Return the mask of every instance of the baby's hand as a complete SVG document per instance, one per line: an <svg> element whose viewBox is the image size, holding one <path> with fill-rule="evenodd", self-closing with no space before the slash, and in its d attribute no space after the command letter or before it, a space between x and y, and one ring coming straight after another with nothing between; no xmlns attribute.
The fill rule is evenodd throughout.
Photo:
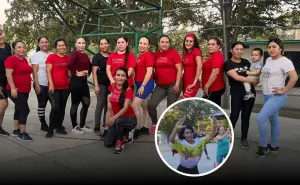
<svg viewBox="0 0 300 185"><path fill-rule="evenodd" d="M249 72L251 71L246 71L246 74L249 75Z"/></svg>

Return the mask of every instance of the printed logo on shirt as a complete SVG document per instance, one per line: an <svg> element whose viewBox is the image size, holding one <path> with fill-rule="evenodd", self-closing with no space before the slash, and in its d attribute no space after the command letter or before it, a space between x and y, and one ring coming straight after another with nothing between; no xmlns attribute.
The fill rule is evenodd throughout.
<svg viewBox="0 0 300 185"><path fill-rule="evenodd" d="M183 64L184 64L188 63L188 59L184 58L183 59Z"/></svg>
<svg viewBox="0 0 300 185"><path fill-rule="evenodd" d="M264 79L268 79L270 75L270 69L265 67L264 67L261 72L261 78Z"/></svg>
<svg viewBox="0 0 300 185"><path fill-rule="evenodd" d="M112 59L112 63L114 64L119 63L124 63L124 59L120 58L114 58L116 59Z"/></svg>
<svg viewBox="0 0 300 185"><path fill-rule="evenodd" d="M160 57L157 59L157 63L166 63L168 60L168 58L166 57Z"/></svg>
<svg viewBox="0 0 300 185"><path fill-rule="evenodd" d="M245 73L248 69L248 67L246 66L242 67L236 68L233 69L238 73Z"/></svg>

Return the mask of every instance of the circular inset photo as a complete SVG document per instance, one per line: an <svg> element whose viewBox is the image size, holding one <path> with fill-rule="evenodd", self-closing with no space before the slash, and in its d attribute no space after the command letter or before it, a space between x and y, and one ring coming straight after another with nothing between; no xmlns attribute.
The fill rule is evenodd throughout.
<svg viewBox="0 0 300 185"><path fill-rule="evenodd" d="M174 171L182 175L193 177L197 177L207 175L214 172L224 164L230 155L233 146L234 138L233 128L229 118L224 110L216 104L208 100L200 98L190 98L186 99L183 99L175 103L166 109L161 116L158 122L155 137L155 144L160 157L167 166Z"/></svg>

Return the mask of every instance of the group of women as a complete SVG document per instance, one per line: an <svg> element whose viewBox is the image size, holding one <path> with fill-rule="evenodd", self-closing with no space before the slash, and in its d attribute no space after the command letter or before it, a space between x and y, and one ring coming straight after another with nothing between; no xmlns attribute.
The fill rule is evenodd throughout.
<svg viewBox="0 0 300 185"><path fill-rule="evenodd" d="M11 57L11 47L4 42L4 34L1 30L0 45L1 94L0 105L0 132L4 135L9 135L2 127L3 117L8 104L7 96L15 103L14 124L15 128L12 134L23 140L33 140L24 130L30 110L27 102L31 86L31 73L33 73L34 87L38 101L38 115L41 122L41 129L47 132L46 137L49 138L53 136L55 129L57 134L67 134L63 125L67 100L71 92L71 104L70 115L73 127L72 132L76 134L84 134L84 132L93 132L85 123L90 103L90 92L87 81L92 72L97 98L94 132L104 137L105 133L100 133L102 113L103 111L103 126L106 130L112 125L116 125L118 132L115 153L123 153L125 141L132 138L128 135L133 133L137 136L142 133L154 134L158 118L156 107L166 97L168 107L178 100L181 93L183 98L195 97L202 85L204 97L221 106L221 98L225 90L224 71L229 78L231 89L231 111L230 118L234 127L238 119L240 111L242 112L242 137L241 144L244 148L248 147L247 136L250 116L254 102L255 96L245 100L246 90L242 87L244 82L251 83L251 89L255 95L255 86L259 81L254 78L247 78L247 71L250 67L250 62L242 58L244 46L240 41L232 44L231 51L232 55L229 61L224 62L224 58L220 50L222 46L221 41L217 38L208 39L208 48L209 58L203 61L197 38L194 34L188 34L184 37L182 58L176 50L171 49L171 39L166 35L162 35L158 43L159 49L153 53L149 51L151 41L146 36L139 39L139 55L137 59L129 50L127 37L118 37L115 52L110 53L110 44L108 39L102 38L99 42L101 51L94 56L91 63L85 51L86 44L83 38L76 39L75 48L69 57L66 53L67 43L62 39L57 39L54 45L56 49L55 53L50 53L48 40L45 36L38 39L38 49L31 59L32 68L26 59L26 47L24 42L17 40L12 45L13 53ZM263 156L269 151L278 151L279 122L278 111L285 103L287 97L286 93L295 85L298 77L291 61L283 56L283 45L281 40L276 38L268 42L268 52L270 56L262 70L261 80L265 97L265 103L257 119L261 137L261 146L257 152L257 156ZM272 139L271 144L267 145L267 118L272 122ZM48 127L45 117L45 109L48 99L51 105L50 118ZM77 121L77 112L80 102L82 105L79 125ZM287 74L290 78L288 84L284 84ZM152 127L148 122L149 115L152 121ZM139 110L143 108L143 117ZM134 85L137 89L134 94Z"/></svg>

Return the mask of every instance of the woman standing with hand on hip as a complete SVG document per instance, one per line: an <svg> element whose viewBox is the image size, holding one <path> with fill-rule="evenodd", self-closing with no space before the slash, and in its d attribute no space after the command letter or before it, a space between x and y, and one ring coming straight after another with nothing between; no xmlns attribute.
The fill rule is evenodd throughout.
<svg viewBox="0 0 300 185"><path fill-rule="evenodd" d="M147 101L146 99L149 95L153 91L155 82L154 80L153 71L153 67L155 59L154 55L149 51L150 46L150 42L149 38L145 37L141 37L143 38L140 38L139 47L140 54L137 60L136 72L135 81L137 89L137 92L132 105L134 109L137 119L137 124L136 135L138 136L140 131L141 132L146 134L148 133L149 134L148 122L149 116L148 111L146 106L143 106L143 120L142 122L140 109L143 102Z"/></svg>
<svg viewBox="0 0 300 185"><path fill-rule="evenodd" d="M89 87L87 81L87 77L91 74L92 66L88 56L84 51L86 46L86 41L82 38L78 38L75 45L76 49L72 52L70 58L69 56L68 69L70 70L71 74L70 91L71 89L71 100L72 104L71 106L70 115L73 127L72 132L76 134L84 134L84 132L92 132L93 130L88 127L85 122L90 104L90 94ZM78 107L81 102L82 106L80 113L80 123L78 126L77 119L77 113Z"/></svg>
<svg viewBox="0 0 300 185"><path fill-rule="evenodd" d="M108 89L110 82L108 77L106 73L106 66L109 55L109 50L110 46L109 41L107 38L101 38L99 42L101 51L94 56L92 61L92 65L93 79L95 86L95 91L97 98L97 103L95 111L95 124L94 131L96 135L100 135L101 134L100 129L100 124L101 120L102 112L104 109L103 118L103 127L105 127L105 117L107 110L107 103Z"/></svg>
<svg viewBox="0 0 300 185"><path fill-rule="evenodd" d="M156 109L159 103L167 96L167 107L174 103L178 100L181 91L182 65L182 60L177 51L173 49L170 49L170 38L166 35L162 35L160 38L158 45L159 45L160 49L153 54L156 58L154 65L155 73L155 77L156 85L148 104L148 111L152 121L152 126L150 130L150 134L154 134L158 118L157 117L157 111Z"/></svg>
<svg viewBox="0 0 300 185"><path fill-rule="evenodd" d="M202 78L202 86L204 95L203 98L205 98L215 103L220 106L221 104L221 97L224 93L225 91L224 70L224 58L220 50L221 48L221 42L219 38L212 38L208 40L208 51L210 55L210 57L203 63Z"/></svg>
<svg viewBox="0 0 300 185"><path fill-rule="evenodd" d="M44 37L40 37L39 39L38 37L38 46L36 50L36 53L32 56L31 61L32 66L33 70L34 88L35 90L38 102L38 110L37 110L40 122L41 122L41 130L47 132L48 130L48 126L46 122L45 115L45 110L48 100L48 82L46 68L46 63L45 63L47 58L51 52L49 51L49 47L48 38Z"/></svg>
<svg viewBox="0 0 300 185"><path fill-rule="evenodd" d="M26 58L26 47L23 41L18 40L13 43L12 47L14 51L14 55L7 58L5 61L6 74L8 82L7 86L6 86L8 93L9 98L15 103L14 122L14 130L12 135L17 136L17 139L27 141L31 141L34 139L26 133L26 125L28 116L30 111L28 103L29 93L31 90L31 84L32 80L31 78L32 68L29 64Z"/></svg>
<svg viewBox="0 0 300 185"><path fill-rule="evenodd" d="M202 59L201 61L202 53L200 49L197 37L193 34L187 34L184 40L183 47L183 66L184 70L183 79L183 98L186 98L195 97L200 87L200 83L199 78L201 74L202 70Z"/></svg>
<svg viewBox="0 0 300 185"><path fill-rule="evenodd" d="M260 75L264 97L264 104L258 115L257 119L260 137L260 145L256 154L257 157L264 157L269 151L277 153L279 149L278 138L279 140L280 126L280 122L278 112L282 106L283 107L287 100L287 92L291 90L294 86L298 80L298 76L293 65L292 61L287 58L283 56L284 48L283 43L279 38L270 39L267 45L270 57L268 57ZM268 129L267 120L269 120L271 124L271 141L269 145L267 141L268 137ZM285 86L285 82L287 75L290 78L287 84Z"/></svg>
<svg viewBox="0 0 300 185"><path fill-rule="evenodd" d="M55 42L56 53L50 54L46 61L46 67L48 80L49 84L48 89L49 87L49 101L51 105L51 109L49 123L50 121L48 133L46 134L46 138L51 138L54 134L54 129L56 129L56 133L66 135L67 133L62 125L64 120L65 114L65 110L68 98L70 93L69 88L69 77L68 70L67 66L69 58L66 54L66 50L67 46L64 39L57 39Z"/></svg>

